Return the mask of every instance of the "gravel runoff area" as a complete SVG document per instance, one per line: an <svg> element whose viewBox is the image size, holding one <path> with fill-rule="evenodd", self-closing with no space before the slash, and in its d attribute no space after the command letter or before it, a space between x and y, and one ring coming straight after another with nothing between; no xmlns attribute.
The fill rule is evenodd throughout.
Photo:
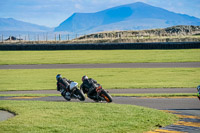
<svg viewBox="0 0 200 133"><path fill-rule="evenodd" d="M30 65L0 65L0 69L53 69L76 68L168 68L181 67L186 68L193 67L200 67L200 62L187 62L185 63L123 63L105 64L48 64Z"/></svg>

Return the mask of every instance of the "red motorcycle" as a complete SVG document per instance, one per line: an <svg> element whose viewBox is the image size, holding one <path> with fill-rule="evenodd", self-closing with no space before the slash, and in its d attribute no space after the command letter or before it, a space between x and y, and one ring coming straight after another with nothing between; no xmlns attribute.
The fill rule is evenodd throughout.
<svg viewBox="0 0 200 133"><path fill-rule="evenodd" d="M97 96L99 100L97 101L105 101L109 103L112 102L112 98L110 94L109 95L108 91L105 91L99 83L97 86L96 84L96 88Z"/></svg>

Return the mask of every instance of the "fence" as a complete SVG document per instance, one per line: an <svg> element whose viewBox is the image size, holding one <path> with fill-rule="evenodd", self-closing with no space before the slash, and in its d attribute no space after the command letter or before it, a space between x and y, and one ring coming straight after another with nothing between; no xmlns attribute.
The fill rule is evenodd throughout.
<svg viewBox="0 0 200 133"><path fill-rule="evenodd" d="M0 38L1 42L6 41L13 41L11 40L19 41L23 41L21 40L26 41L55 41L70 40L75 39L81 36L83 36L86 34L58 34L48 33L44 33L42 34L27 34L11 35L3 35L5 34L0 35Z"/></svg>
<svg viewBox="0 0 200 133"><path fill-rule="evenodd" d="M0 38L1 42L6 41L14 41L12 40L19 41L67 41L79 38L80 39L120 39L118 38L125 39L151 39L156 37L157 38L161 38L166 37L170 38L177 37L184 37L180 35L170 35L172 36L166 35L164 36L160 35L154 36L156 35L148 34L143 34L145 35L139 34L126 34L118 32L114 32L116 33L99 33L87 35L85 34L72 34L52 33L28 34L10 35L3 35L5 34L0 35Z"/></svg>
<svg viewBox="0 0 200 133"><path fill-rule="evenodd" d="M50 44L55 43L53 44L62 43L69 43L67 44L74 43L123 43L127 43L148 42L199 42L200 40L200 36L196 35L196 36L189 35L173 34L152 34L148 33L130 32L125 32L121 31L123 32L114 32L90 34L89 35L83 34L75 34L57 33L53 32L36 34L21 34L13 36L3 35L0 34L0 43L3 44L9 44L14 43L23 44L27 43L28 44Z"/></svg>
<svg viewBox="0 0 200 133"><path fill-rule="evenodd" d="M122 43L118 44L114 43L108 44L24 44L20 45L14 44L7 44L0 45L0 50L105 50L124 49L187 49L200 48L200 42L168 42L163 43Z"/></svg>

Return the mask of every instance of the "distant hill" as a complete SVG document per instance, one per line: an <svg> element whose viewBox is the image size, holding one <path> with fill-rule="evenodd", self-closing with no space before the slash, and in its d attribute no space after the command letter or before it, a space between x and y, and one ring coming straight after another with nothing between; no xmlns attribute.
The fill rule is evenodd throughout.
<svg viewBox="0 0 200 133"><path fill-rule="evenodd" d="M50 28L43 26L38 25L25 22L21 21L11 18L0 18L0 32L11 32L9 31L18 32L43 32L51 30Z"/></svg>
<svg viewBox="0 0 200 133"><path fill-rule="evenodd" d="M106 38L124 38L145 37L168 37L175 36L173 37L180 36L185 36L200 35L200 26L184 25L177 25L179 26L174 26L165 28L157 29L141 30L137 30L119 31L110 31L104 32L94 33L87 35L82 36L78 38L79 40L84 39L92 39L99 38L97 39Z"/></svg>
<svg viewBox="0 0 200 133"><path fill-rule="evenodd" d="M195 17L189 16L188 15L175 13L161 8L152 6L141 2L125 5L115 7L105 10L94 13L75 13L70 17L63 22L57 27L56 27L54 31L60 32L58 31L74 32L78 33L79 32L86 33L90 33L106 31L121 30L139 30L148 29L163 28L178 25L200 25L200 19Z"/></svg>

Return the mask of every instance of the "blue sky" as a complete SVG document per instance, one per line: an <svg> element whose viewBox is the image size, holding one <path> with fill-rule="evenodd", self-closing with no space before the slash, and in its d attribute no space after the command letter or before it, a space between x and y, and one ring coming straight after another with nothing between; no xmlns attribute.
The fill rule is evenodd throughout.
<svg viewBox="0 0 200 133"><path fill-rule="evenodd" d="M116 6L122 5L124 4L128 4L140 1L151 5L159 7L178 13L186 14L192 16L194 16L200 18L200 0L0 0L0 18L13 18L27 22L31 22L32 23L51 27L55 27L57 26L66 19L74 13L77 12L87 13L91 12L95 12Z"/></svg>

